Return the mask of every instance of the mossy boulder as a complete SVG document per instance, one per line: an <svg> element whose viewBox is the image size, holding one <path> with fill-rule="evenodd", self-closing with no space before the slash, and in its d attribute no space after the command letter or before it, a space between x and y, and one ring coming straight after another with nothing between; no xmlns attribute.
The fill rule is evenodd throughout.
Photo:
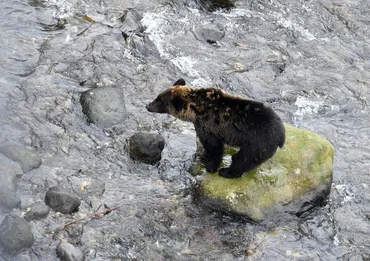
<svg viewBox="0 0 370 261"><path fill-rule="evenodd" d="M208 173L200 162L196 161L192 167L191 174L198 175L198 184L196 192L196 199L214 209L246 217L257 222L263 221L269 216L284 212L291 213L301 216L316 207L325 203L331 187L334 155L334 148L328 140L314 133L285 124L286 132L286 142L283 148L278 150L274 156L256 169L244 174L241 178L233 179L222 178L216 173ZM231 156L236 153L237 149L229 147L225 149L224 165L230 164ZM199 141L197 155L203 150Z"/></svg>

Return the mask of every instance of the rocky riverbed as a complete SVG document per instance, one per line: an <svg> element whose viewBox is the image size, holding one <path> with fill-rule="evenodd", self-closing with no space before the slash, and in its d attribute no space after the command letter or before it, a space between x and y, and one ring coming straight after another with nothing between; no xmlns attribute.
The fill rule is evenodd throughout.
<svg viewBox="0 0 370 261"><path fill-rule="evenodd" d="M369 106L370 90L370 4L367 0L269 1L261 0L237 1L232 5L217 1L217 7L206 1L144 1L23 0L0 2L0 27L3 33L0 42L0 172L2 180L0 194L0 260L294 260L370 260L370 111ZM285 122L313 131L327 138L335 146L334 178L329 203L304 218L281 216L257 225L238 218L202 208L193 201L193 189L196 181L189 173L196 147L194 127L166 115L151 115L144 106L178 78L185 78L189 85L196 87L218 85L226 91L263 101L273 107ZM149 137L134 138L137 132L159 134L152 136L159 145L149 152L158 157L148 164L137 161L137 150L130 152L130 142L135 139L138 144ZM102 95L104 103L94 103L96 95ZM110 92L100 93L102 87ZM157 151L164 148L159 158ZM94 106L86 107L86 101Z"/></svg>

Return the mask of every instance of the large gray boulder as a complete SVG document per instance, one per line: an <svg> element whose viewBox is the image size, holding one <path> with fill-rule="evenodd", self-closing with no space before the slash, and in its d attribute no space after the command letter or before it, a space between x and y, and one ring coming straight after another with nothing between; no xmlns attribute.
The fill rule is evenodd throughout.
<svg viewBox="0 0 370 261"><path fill-rule="evenodd" d="M125 106L123 89L119 88L111 87L102 87L98 88L91 89L82 93L80 98L80 102L82 106L83 113L87 116L88 122L93 123L102 128L108 128L112 126L123 122L126 118L126 110Z"/></svg>
<svg viewBox="0 0 370 261"><path fill-rule="evenodd" d="M41 165L42 161L42 160L39 154L33 148L15 144L6 144L8 145L1 146L0 149L0 153L2 154L8 158L20 164L21 167L24 173L25 172L37 168Z"/></svg>
<svg viewBox="0 0 370 261"><path fill-rule="evenodd" d="M4 249L5 249L9 252L15 252L20 250L24 248L28 248L32 246L34 241L33 233L32 232L31 227L27 221L19 217L7 216L3 221L0 226L0 243Z"/></svg>

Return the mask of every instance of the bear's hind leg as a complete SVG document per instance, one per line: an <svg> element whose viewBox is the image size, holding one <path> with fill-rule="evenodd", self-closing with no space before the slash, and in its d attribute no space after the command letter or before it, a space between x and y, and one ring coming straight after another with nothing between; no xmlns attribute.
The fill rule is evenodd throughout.
<svg viewBox="0 0 370 261"><path fill-rule="evenodd" d="M220 169L219 174L221 176L225 178L237 178L241 177L244 173L249 171L259 166L262 162L253 156L253 152L249 149L245 147L242 147L238 153L236 155L232 156L232 162L229 168L224 168Z"/></svg>
<svg viewBox="0 0 370 261"><path fill-rule="evenodd" d="M201 157L201 161L204 165L207 171L213 173L217 171L221 164L224 150L224 145L222 141L214 136L203 137L202 135L198 135L199 138L204 148L204 152L202 156Z"/></svg>

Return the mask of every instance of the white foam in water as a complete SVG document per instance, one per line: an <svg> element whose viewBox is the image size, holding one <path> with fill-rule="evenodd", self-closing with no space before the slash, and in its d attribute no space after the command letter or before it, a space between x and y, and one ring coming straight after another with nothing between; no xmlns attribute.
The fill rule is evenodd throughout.
<svg viewBox="0 0 370 261"><path fill-rule="evenodd" d="M53 13L53 16L58 19L65 19L70 17L74 15L73 8L73 3L67 0L49 0L47 1L49 5L54 5L58 7L58 11Z"/></svg>
<svg viewBox="0 0 370 261"><path fill-rule="evenodd" d="M144 33L148 34L149 39L155 44L161 57L165 58L169 58L169 56L167 52L166 51L166 46L165 46L168 41L164 40L169 36L165 34L164 29L167 25L167 21L164 18L164 11L162 10L163 11L158 11L155 13L145 13L141 21L141 24L146 28Z"/></svg>
<svg viewBox="0 0 370 261"><path fill-rule="evenodd" d="M316 37L310 32L306 29L290 20L284 19L286 18L279 14L277 17L276 23L279 25L291 30L300 32L305 39L311 41L316 39Z"/></svg>
<svg viewBox="0 0 370 261"><path fill-rule="evenodd" d="M320 108L323 104L323 102L321 101L313 101L309 100L304 97L297 97L295 104L298 108L298 110L293 114L296 116L301 116L308 115L317 114Z"/></svg>
<svg viewBox="0 0 370 261"><path fill-rule="evenodd" d="M178 57L170 60L175 65L180 69L182 73L189 75L191 77L197 77L201 76L199 74L193 67L197 62L194 58L188 57Z"/></svg>

